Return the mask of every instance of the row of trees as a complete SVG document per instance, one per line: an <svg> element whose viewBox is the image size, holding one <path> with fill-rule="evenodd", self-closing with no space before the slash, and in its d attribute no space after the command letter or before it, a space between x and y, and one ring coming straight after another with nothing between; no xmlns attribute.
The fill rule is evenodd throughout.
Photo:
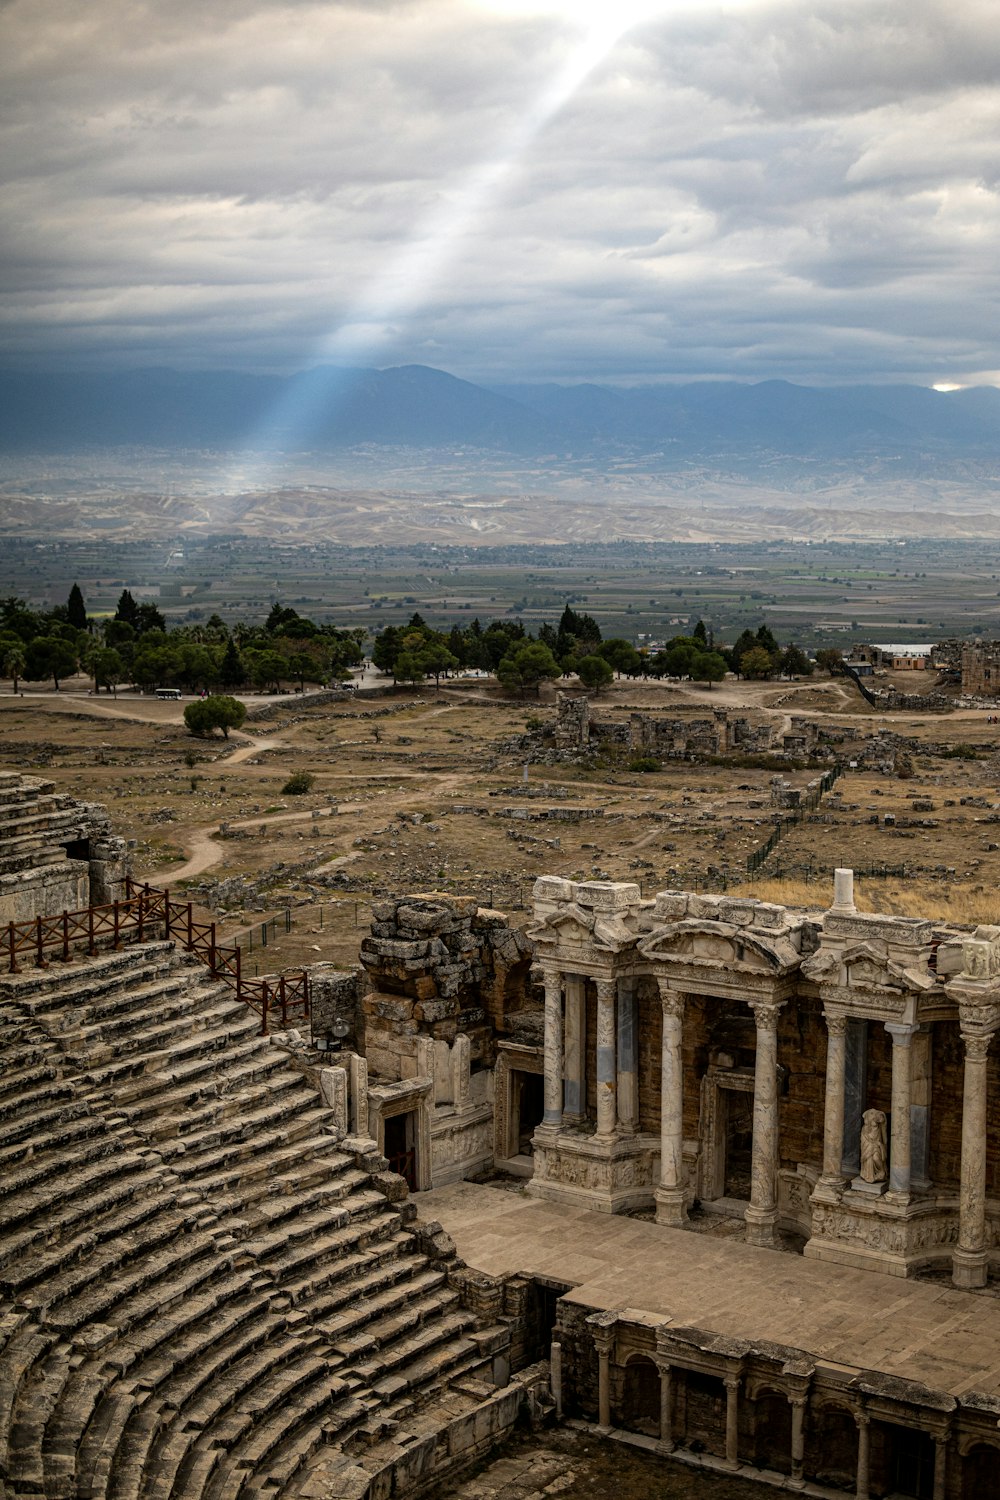
<svg viewBox="0 0 1000 1500"><path fill-rule="evenodd" d="M21 678L36 682L51 678L57 690L62 679L82 671L92 676L96 690L115 691L123 681L145 690L171 685L193 692L233 691L251 687L274 691L284 682L323 684L349 678L350 667L363 661L364 629L344 630L319 625L276 603L263 625L239 624L231 632L217 614L203 626L182 626L168 631L160 611L152 604L137 604L128 589L123 591L113 618L103 621L88 619L82 594L75 583L66 604L44 614L29 610L23 600L11 597L0 601L0 669L13 680L15 691Z"/></svg>
<svg viewBox="0 0 1000 1500"><path fill-rule="evenodd" d="M348 679L351 667L362 663L366 630L319 625L276 602L263 624L239 623L231 629L215 614L203 625L187 625L168 630L160 610L123 589L113 618L101 621L88 618L83 594L75 583L66 604L47 612L31 611L23 600L11 597L0 601L0 669L15 681L52 679L57 690L62 679L83 670L92 676L96 690L115 691L123 681L144 690L171 685L188 691L229 694L249 687L276 692L283 682L322 684ZM448 632L434 630L416 613L405 626L388 626L377 635L371 655L375 666L398 682L419 682L469 668L493 674L508 691L537 690L541 682L575 674L587 689L598 692L616 676L653 676L716 683L730 670L745 678L809 675L814 666L795 644L780 646L768 627L744 631L732 647L716 647L701 620L689 636L676 636L659 651L638 650L625 638L604 639L594 618L567 605L556 626L544 623L532 637L517 618L452 627ZM822 652L821 657L839 660L839 652Z"/></svg>

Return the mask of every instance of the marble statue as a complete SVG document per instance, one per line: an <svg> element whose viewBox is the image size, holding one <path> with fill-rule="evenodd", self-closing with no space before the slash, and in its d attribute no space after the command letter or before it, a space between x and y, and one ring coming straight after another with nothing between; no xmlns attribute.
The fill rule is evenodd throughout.
<svg viewBox="0 0 1000 1500"><path fill-rule="evenodd" d="M884 1181L887 1175L886 1124L886 1115L882 1110L869 1109L864 1112L860 1141L860 1150L861 1162L860 1175L863 1181L873 1183Z"/></svg>

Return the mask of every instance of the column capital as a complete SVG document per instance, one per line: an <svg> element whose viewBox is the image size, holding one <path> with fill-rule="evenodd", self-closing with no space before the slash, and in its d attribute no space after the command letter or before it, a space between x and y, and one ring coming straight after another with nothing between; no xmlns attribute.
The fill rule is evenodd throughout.
<svg viewBox="0 0 1000 1500"><path fill-rule="evenodd" d="M617 979L602 979L595 980L595 984L598 1000L606 1002L616 997L618 984Z"/></svg>
<svg viewBox="0 0 1000 1500"><path fill-rule="evenodd" d="M854 1412L854 1419L859 1430L869 1426L871 1419L868 1412L857 1408Z"/></svg>
<svg viewBox="0 0 1000 1500"><path fill-rule="evenodd" d="M683 993L670 989L663 981L659 981L660 987L660 998L663 1016L679 1019L683 1019L685 1008L686 998Z"/></svg>
<svg viewBox="0 0 1000 1500"><path fill-rule="evenodd" d="M563 975L562 971L558 965L550 962L542 964L543 981L547 988L551 984L557 984L561 986Z"/></svg>
<svg viewBox="0 0 1000 1500"><path fill-rule="evenodd" d="M777 1029L779 1018L784 1002L762 1001L752 1000L747 1002L754 1014L755 1022L758 1030L773 1031Z"/></svg>
<svg viewBox="0 0 1000 1500"><path fill-rule="evenodd" d="M892 1039L893 1046L909 1046L913 1037L919 1029L918 1025L914 1023L886 1022L883 1026Z"/></svg>
<svg viewBox="0 0 1000 1500"><path fill-rule="evenodd" d="M723 1376L723 1382L724 1386L727 1391L738 1391L740 1387L742 1379L741 1373L730 1374Z"/></svg>
<svg viewBox="0 0 1000 1500"><path fill-rule="evenodd" d="M973 1062L982 1062L986 1060L991 1042L993 1038L992 1034L973 1034L962 1031L962 1037L965 1048L966 1059Z"/></svg>
<svg viewBox="0 0 1000 1500"><path fill-rule="evenodd" d="M846 1035L848 1021L849 1017L844 1013L824 1010L824 1017L829 1034L833 1036L842 1037Z"/></svg>

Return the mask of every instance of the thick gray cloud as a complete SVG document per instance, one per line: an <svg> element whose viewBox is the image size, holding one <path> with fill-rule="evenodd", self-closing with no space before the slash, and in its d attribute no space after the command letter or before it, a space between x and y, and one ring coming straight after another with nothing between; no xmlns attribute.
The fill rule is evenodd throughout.
<svg viewBox="0 0 1000 1500"><path fill-rule="evenodd" d="M785 376L803 381L1000 379L996 338L1000 36L992 0L754 0L732 10L671 0L605 50L586 57L587 32L554 3L505 9L482 0L212 0L9 0L0 7L0 242L0 358L42 366L136 363L288 369L331 358L363 363L427 362L475 379Z"/></svg>

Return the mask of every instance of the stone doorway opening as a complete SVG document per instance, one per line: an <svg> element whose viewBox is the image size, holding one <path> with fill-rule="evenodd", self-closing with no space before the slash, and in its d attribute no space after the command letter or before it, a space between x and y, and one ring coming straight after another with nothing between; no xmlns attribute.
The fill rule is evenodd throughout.
<svg viewBox="0 0 1000 1500"><path fill-rule="evenodd" d="M753 1095L744 1091L725 1091L725 1131L723 1181L723 1197L749 1202L751 1191L751 1169L753 1134Z"/></svg>
<svg viewBox="0 0 1000 1500"><path fill-rule="evenodd" d="M933 1500L934 1488L935 1444L929 1433L888 1423L872 1423L871 1475L873 1495L910 1500Z"/></svg>
<svg viewBox="0 0 1000 1500"><path fill-rule="evenodd" d="M389 1116L384 1122L384 1152L391 1170L403 1177L411 1191L416 1191L418 1186L417 1171L417 1122L415 1109Z"/></svg>
<svg viewBox="0 0 1000 1500"><path fill-rule="evenodd" d="M516 1155L526 1157L531 1155L531 1141L535 1130L542 1121L544 1109L544 1080L542 1075L515 1070L512 1079L514 1090L512 1144L516 1144Z"/></svg>
<svg viewBox="0 0 1000 1500"><path fill-rule="evenodd" d="M746 1068L729 1068L713 1065L706 1072L702 1085L701 1121L702 1159L699 1196L704 1206L717 1213L742 1216L750 1197L750 1186L753 1128L754 1073Z"/></svg>

